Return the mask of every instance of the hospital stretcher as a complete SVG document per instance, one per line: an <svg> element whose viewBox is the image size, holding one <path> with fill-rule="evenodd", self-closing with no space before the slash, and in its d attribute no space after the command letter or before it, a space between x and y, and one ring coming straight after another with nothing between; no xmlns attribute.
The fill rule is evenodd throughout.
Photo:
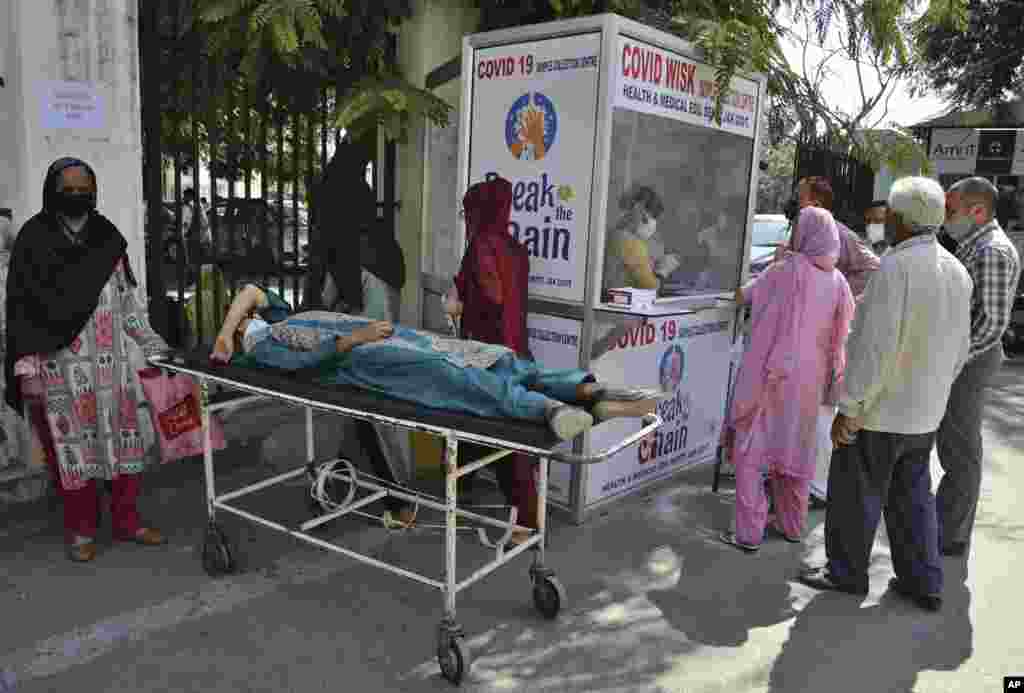
<svg viewBox="0 0 1024 693"><path fill-rule="evenodd" d="M472 665L464 633L456 620L455 595L530 549L534 556L530 571L534 604L543 616L553 620L566 602L565 590L545 561L548 460L577 465L600 463L653 433L663 422L654 414L643 418L640 429L607 449L586 457L557 449L566 447L544 425L516 420L493 420L440 410L428 409L360 389L316 384L311 375L210 364L207 350L177 352L150 360L151 365L173 373L191 376L199 382L206 494L209 523L203 545L203 566L212 576L235 571L234 548L216 522L217 510L229 513L317 546L437 588L444 594L444 613L438 630L437 655L443 676L458 685ZM314 457L313 410L436 435L444 439L445 498L432 497L407 487L397 487L359 472L346 460L335 459L317 464ZM305 465L225 494L216 491L209 423L212 412L266 399L282 401L305 409L306 447ZM351 550L311 534L313 530L344 515L356 512L388 495L444 513L445 567L443 579L428 577ZM456 507L458 478L514 453L524 453L538 459L538 527L526 542L510 548L506 544L513 531L529 529L516 524L515 509L511 508L507 521ZM292 528L234 506L232 500L308 475L312 493L327 511ZM505 532L496 542L490 539L482 527L476 528L481 540L495 551L495 558L463 580L456 580L456 544L459 518ZM456 464L459 442L476 443L498 451L461 467ZM242 397L211 403L210 385L218 385ZM347 489L329 501L323 491L328 486ZM358 499L357 489L370 492Z"/></svg>

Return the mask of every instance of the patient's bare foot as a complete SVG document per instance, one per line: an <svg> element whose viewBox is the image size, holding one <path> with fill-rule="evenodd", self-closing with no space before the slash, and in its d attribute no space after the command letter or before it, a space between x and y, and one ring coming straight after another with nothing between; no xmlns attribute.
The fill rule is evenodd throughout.
<svg viewBox="0 0 1024 693"><path fill-rule="evenodd" d="M593 415L599 422L614 418L639 418L655 412L659 398L631 401L609 400L600 400L593 408Z"/></svg>
<svg viewBox="0 0 1024 693"><path fill-rule="evenodd" d="M601 383L584 383L576 387L577 400L581 402L597 402L606 401L631 402L660 399L665 396L660 390L644 388L614 387Z"/></svg>

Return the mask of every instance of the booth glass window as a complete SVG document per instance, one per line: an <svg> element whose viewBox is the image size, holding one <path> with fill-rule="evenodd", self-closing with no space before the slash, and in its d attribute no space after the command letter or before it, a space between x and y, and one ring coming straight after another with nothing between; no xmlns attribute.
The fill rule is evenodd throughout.
<svg viewBox="0 0 1024 693"><path fill-rule="evenodd" d="M733 291L739 283L749 202L748 194L753 158L754 139L649 114L615 107L613 117L605 256L602 289L626 288L657 289L660 296L680 296Z"/></svg>

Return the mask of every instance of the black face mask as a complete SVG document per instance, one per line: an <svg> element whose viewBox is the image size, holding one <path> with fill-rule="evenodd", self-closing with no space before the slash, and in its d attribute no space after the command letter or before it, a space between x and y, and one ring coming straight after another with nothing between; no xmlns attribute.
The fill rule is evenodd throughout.
<svg viewBox="0 0 1024 693"><path fill-rule="evenodd" d="M58 192L56 201L57 211L67 217L73 219L80 218L89 214L96 208L96 197L95 193L72 193Z"/></svg>
<svg viewBox="0 0 1024 693"><path fill-rule="evenodd" d="M798 199L791 199L786 204L783 211L788 221L792 222L798 215L800 210Z"/></svg>

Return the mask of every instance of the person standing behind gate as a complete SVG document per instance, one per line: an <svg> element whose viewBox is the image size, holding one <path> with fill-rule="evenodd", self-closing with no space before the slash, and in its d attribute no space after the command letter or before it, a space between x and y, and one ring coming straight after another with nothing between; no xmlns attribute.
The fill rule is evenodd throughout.
<svg viewBox="0 0 1024 693"><path fill-rule="evenodd" d="M896 181L890 194L885 233L891 247L860 302L848 345L849 358L832 436L836 448L828 483L828 507L826 519L827 566L804 571L799 580L812 587L861 595L868 594L871 553L880 516L884 510L895 576L890 589L932 611L941 607L942 566L939 558L935 500L931 492L930 457L933 441L956 377L967 358L969 346L969 306L973 284L964 267L938 244L935 234L944 215L942 187L928 178L912 177Z"/></svg>
<svg viewBox="0 0 1024 693"><path fill-rule="evenodd" d="M958 182L949 188L945 231L956 244L956 256L968 270L975 285L970 306L971 344L968 362L954 383L945 414L937 433L937 447L940 464L944 471L937 496L940 544L943 555L960 557L966 553L974 526L981 485L983 450L981 420L986 390L1005 357L1001 338L1009 324L1015 292L1020 274L1020 262L1018 252L993 216L998 196L997 188L984 178L973 177Z"/></svg>
<svg viewBox="0 0 1024 693"><path fill-rule="evenodd" d="M335 216L337 210L325 204L322 246L326 260L320 299L328 311L353 313L378 321L398 323L401 303L400 293L405 283L405 262L402 250L390 229L378 220L376 195L365 179L339 159L326 180L321 193L340 197L345 203L345 216ZM408 434L405 430L363 421L352 421L352 429L376 476L387 482L400 485L410 483L414 473ZM393 528L409 528L415 523L415 510L407 501L388 496L385 500L384 525ZM344 277L354 256L357 263L360 281L354 283ZM344 457L344 445L338 456Z"/></svg>
<svg viewBox="0 0 1024 693"><path fill-rule="evenodd" d="M446 298L445 311L454 318L461 318L460 333L462 338L506 346L521 357L530 358L526 318L529 271L529 257L526 248L508 234L513 192L511 183L500 177L470 186L463 201L469 244L453 286ZM537 528L537 492L533 463L524 455L516 454L495 466L495 473L507 502L517 508L517 522L526 527ZM514 544L525 541L529 535L520 531L512 536Z"/></svg>
<svg viewBox="0 0 1024 693"><path fill-rule="evenodd" d="M14 244L7 283L7 350L5 355L6 401L20 415L26 403L30 420L42 444L64 501L64 523L70 559L88 562L97 556L95 540L99 510L97 480L112 480L111 512L115 539L149 545L163 544L161 533L142 524L136 505L145 458L136 402L136 376L129 359L128 340L136 342L146 358L169 351L166 342L149 326L144 306L128 261L126 240L112 223L96 211L97 180L94 171L82 160L62 157L49 167L44 185L42 211L25 223Z"/></svg>

